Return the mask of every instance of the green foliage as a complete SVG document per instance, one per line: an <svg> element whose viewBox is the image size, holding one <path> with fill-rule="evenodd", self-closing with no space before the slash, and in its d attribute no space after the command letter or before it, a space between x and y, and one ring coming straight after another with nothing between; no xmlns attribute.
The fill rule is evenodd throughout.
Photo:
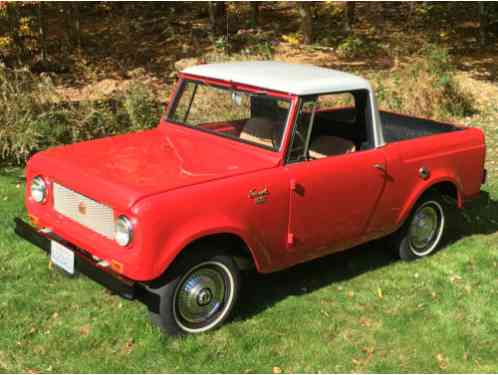
<svg viewBox="0 0 498 375"><path fill-rule="evenodd" d="M54 106L51 102L54 98L53 86L48 78L35 78L28 70L8 70L0 65L0 121L2 125L0 129L0 159L13 161L18 163L23 161L35 150L51 145L54 138L45 136L49 130L48 122L49 117L48 113L52 113Z"/></svg>
<svg viewBox="0 0 498 375"><path fill-rule="evenodd" d="M351 34L340 42L338 46L336 51L338 55L342 58L347 59L351 59L363 57L369 57L373 56L377 54L381 51L381 47L377 43L372 40L364 38L361 38L355 34Z"/></svg>
<svg viewBox="0 0 498 375"><path fill-rule="evenodd" d="M142 130L151 128L157 125L158 119L161 113L160 107L157 102L152 91L145 85L139 82L136 82L131 84L124 98L123 103L131 125L131 130Z"/></svg>
<svg viewBox="0 0 498 375"><path fill-rule="evenodd" d="M373 75L372 82L376 89L378 101L382 107L392 110L410 113L414 115L444 119L467 116L475 112L472 105L473 99L471 94L463 91L459 86L455 78L455 69L452 63L447 50L433 45L430 45L423 50L421 55L413 57L410 63L388 74Z"/></svg>

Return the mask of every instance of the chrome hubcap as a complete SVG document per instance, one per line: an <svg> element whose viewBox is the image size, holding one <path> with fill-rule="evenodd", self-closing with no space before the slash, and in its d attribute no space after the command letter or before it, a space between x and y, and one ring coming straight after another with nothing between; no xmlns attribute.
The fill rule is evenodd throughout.
<svg viewBox="0 0 498 375"><path fill-rule="evenodd" d="M225 296L225 282L223 276L220 271L215 268L206 266L195 270L185 278L179 288L176 301L176 307L178 315L185 321L191 323L201 323L211 318L221 310Z"/></svg>
<svg viewBox="0 0 498 375"><path fill-rule="evenodd" d="M424 250L434 240L438 227L439 220L438 217L438 213L434 207L430 206L422 206L416 213L411 224L409 233L410 237L410 243L415 253L418 250Z"/></svg>

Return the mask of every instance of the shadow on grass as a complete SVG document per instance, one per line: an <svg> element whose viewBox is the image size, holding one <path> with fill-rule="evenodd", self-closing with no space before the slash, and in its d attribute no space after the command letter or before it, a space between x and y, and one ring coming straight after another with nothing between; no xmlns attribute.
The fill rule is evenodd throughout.
<svg viewBox="0 0 498 375"><path fill-rule="evenodd" d="M388 266L398 259L385 240L377 240L348 250L295 266L290 269L270 274L260 274L251 271L245 278L239 304L234 316L236 320L248 318L263 311L289 296L303 295L338 282L354 278L367 272ZM443 248L467 236L481 234L491 234L498 231L498 201L493 200L487 192L482 192L479 198L467 203L464 210L460 210L455 207L449 210L450 224L450 230L446 235L443 244Z"/></svg>

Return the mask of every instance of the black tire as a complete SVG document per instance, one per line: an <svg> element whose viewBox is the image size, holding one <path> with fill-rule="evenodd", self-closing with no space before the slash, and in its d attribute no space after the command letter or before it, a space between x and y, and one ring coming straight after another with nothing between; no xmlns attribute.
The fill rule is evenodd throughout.
<svg viewBox="0 0 498 375"><path fill-rule="evenodd" d="M232 257L221 252L212 252L208 248L196 251L190 252L174 263L168 271L166 276L160 284L147 287L149 291L157 296L157 303L149 307L149 315L152 323L160 328L163 333L172 336L201 333L216 329L226 321L237 301L240 288L240 272ZM195 309L206 313L206 317L195 315Z"/></svg>
<svg viewBox="0 0 498 375"><path fill-rule="evenodd" d="M436 192L430 192L423 195L414 206L410 215L403 225L393 236L392 241L394 249L402 260L409 261L428 256L436 251L437 247L441 243L447 223L447 206L443 199L442 195Z"/></svg>

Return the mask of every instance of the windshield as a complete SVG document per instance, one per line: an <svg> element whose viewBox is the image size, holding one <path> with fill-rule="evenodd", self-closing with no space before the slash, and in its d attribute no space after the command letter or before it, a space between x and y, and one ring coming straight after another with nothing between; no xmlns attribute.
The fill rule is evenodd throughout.
<svg viewBox="0 0 498 375"><path fill-rule="evenodd" d="M280 149L282 138L290 107L290 101L262 94L258 94L210 85L195 81L184 81L168 116L169 121L245 142L276 151Z"/></svg>

